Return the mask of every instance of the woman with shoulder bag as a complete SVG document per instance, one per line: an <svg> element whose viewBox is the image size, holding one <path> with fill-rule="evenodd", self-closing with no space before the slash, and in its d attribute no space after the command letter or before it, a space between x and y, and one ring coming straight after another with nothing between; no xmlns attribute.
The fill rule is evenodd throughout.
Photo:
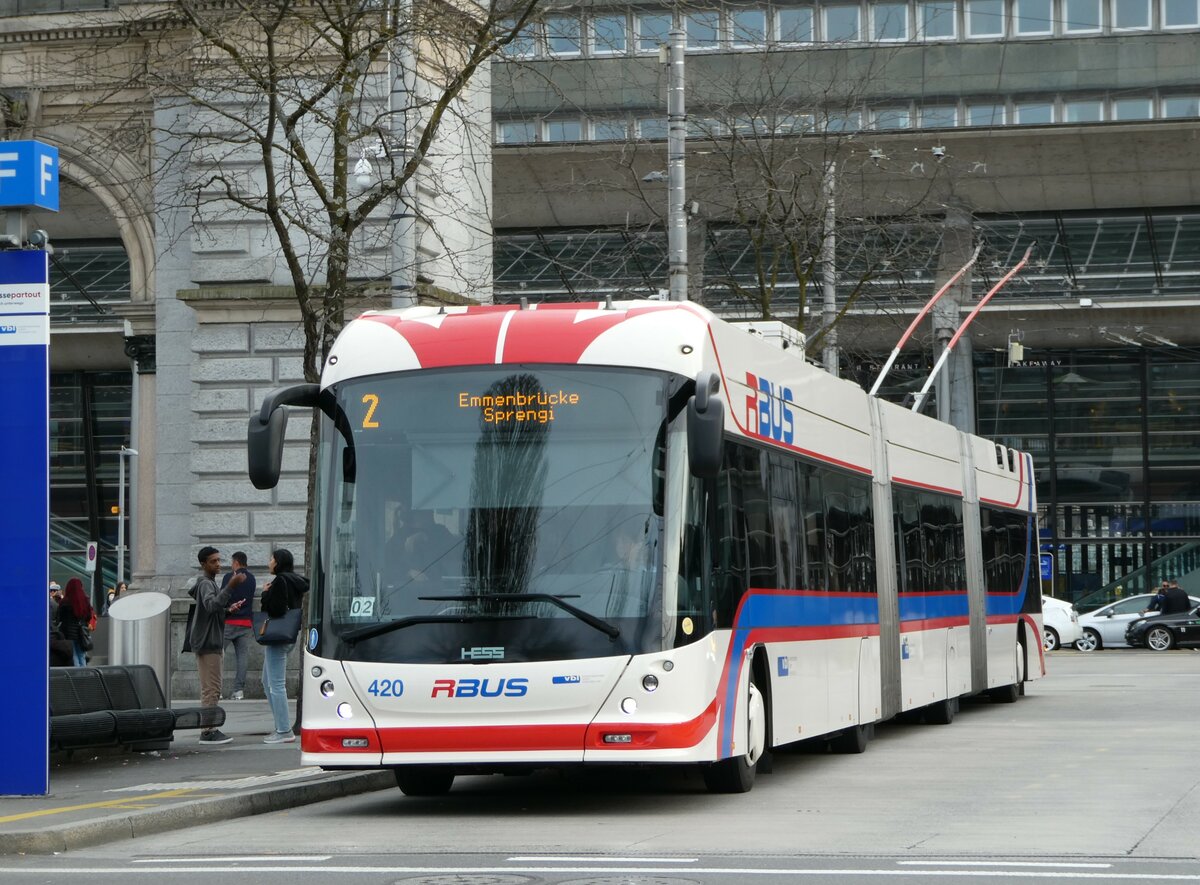
<svg viewBox="0 0 1200 885"><path fill-rule="evenodd" d="M273 744L295 742L291 727L286 690L286 673L287 659L295 644L295 635L290 642L263 645L264 659L262 678L265 693L270 705L274 721L274 732L264 739L264 743ZM273 579L269 582L261 595L261 609L271 618L283 618L289 611L301 609L304 594L308 593L309 581L293 571L294 561L291 552L283 548L273 551L268 563Z"/></svg>
<svg viewBox="0 0 1200 885"><path fill-rule="evenodd" d="M86 595L82 581L78 578L71 578L66 584L63 600L58 607L58 616L60 628L63 638L71 641L73 652L73 664L80 667L87 666L87 653L92 647L89 625L95 615L94 611Z"/></svg>

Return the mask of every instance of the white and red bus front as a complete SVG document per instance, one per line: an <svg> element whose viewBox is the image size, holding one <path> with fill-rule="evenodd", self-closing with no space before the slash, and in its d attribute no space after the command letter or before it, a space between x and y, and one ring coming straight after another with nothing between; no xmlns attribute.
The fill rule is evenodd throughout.
<svg viewBox="0 0 1200 885"><path fill-rule="evenodd" d="M484 310L370 315L351 324L333 349L323 383L315 543L310 559L314 604L303 679L302 760L327 767L422 764L477 766L564 764L595 760L702 761L719 758L717 697L728 652L712 631L712 608L689 552L684 515L691 482L685 461L686 407L708 331L698 310ZM633 364L638 351L673 355L668 362L614 366L616 352Z"/></svg>

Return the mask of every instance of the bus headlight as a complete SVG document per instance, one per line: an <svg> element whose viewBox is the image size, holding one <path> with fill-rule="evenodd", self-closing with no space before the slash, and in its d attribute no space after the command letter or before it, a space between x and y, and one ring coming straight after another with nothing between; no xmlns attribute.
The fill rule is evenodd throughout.
<svg viewBox="0 0 1200 885"><path fill-rule="evenodd" d="M320 691L323 696L327 698L332 697L335 692L335 687L331 680L326 680L320 684Z"/></svg>
<svg viewBox="0 0 1200 885"><path fill-rule="evenodd" d="M646 674L642 680L642 687L647 692L652 692L656 690L659 684L658 678L652 674Z"/></svg>
<svg viewBox="0 0 1200 885"><path fill-rule="evenodd" d="M623 712L630 715L636 713L637 707L637 703L635 699L627 697L621 701L620 707Z"/></svg>
<svg viewBox="0 0 1200 885"><path fill-rule="evenodd" d="M351 719L353 716L353 711L351 705L345 702L337 704L336 712L339 717L343 719Z"/></svg>

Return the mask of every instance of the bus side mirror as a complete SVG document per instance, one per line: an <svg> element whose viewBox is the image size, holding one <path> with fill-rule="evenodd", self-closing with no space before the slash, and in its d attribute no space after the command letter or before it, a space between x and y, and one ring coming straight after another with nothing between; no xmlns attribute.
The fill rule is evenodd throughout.
<svg viewBox="0 0 1200 885"><path fill-rule="evenodd" d="M718 475L722 463L724 426L723 403L716 395L720 388L720 376L713 372L705 371L696 376L696 393L689 399L687 410L687 421L689 464L691 473L699 479L712 478Z"/></svg>
<svg viewBox="0 0 1200 885"><path fill-rule="evenodd" d="M281 467L282 452L287 422L287 411L283 406L313 407L317 405L320 388L318 384L303 384L272 391L264 400L260 411L250 417L247 435L248 469L249 477L255 488L262 490L273 488L277 485Z"/></svg>

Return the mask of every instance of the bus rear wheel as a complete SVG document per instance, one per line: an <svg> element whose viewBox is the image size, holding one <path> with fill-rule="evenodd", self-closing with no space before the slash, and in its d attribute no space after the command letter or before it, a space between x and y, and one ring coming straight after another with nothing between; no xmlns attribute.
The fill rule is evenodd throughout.
<svg viewBox="0 0 1200 885"><path fill-rule="evenodd" d="M455 776L453 772L442 767L411 765L393 769L398 787L406 796L423 797L444 795L451 789Z"/></svg>
<svg viewBox="0 0 1200 885"><path fill-rule="evenodd" d="M759 761L766 750L766 723L767 719L765 703L752 675L749 681L746 708L746 753L710 764L703 769L704 782L709 791L715 793L746 793L753 787Z"/></svg>

